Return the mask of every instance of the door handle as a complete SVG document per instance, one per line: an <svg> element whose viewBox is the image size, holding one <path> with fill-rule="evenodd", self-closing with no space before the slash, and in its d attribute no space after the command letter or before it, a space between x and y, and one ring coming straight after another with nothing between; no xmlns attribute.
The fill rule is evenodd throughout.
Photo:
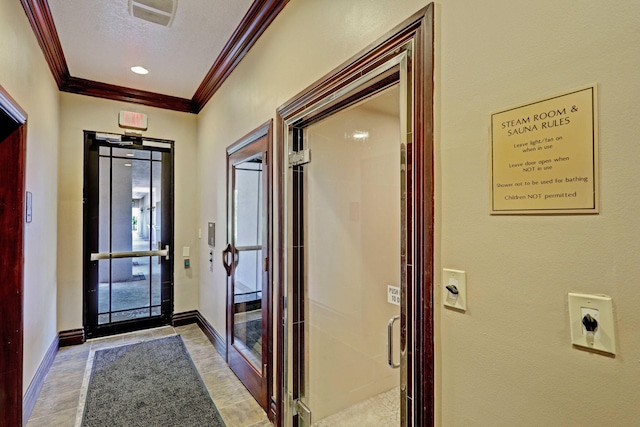
<svg viewBox="0 0 640 427"><path fill-rule="evenodd" d="M388 322L387 329L388 327L388 363L390 367L394 369L400 367L400 364L395 364L393 361L393 326L396 320L400 319L400 315L396 315L391 318Z"/></svg>
<svg viewBox="0 0 640 427"><path fill-rule="evenodd" d="M90 261L96 261L108 259L130 258L139 257L145 257L152 256L165 257L168 261L169 257L169 247L167 244L163 250L145 251L116 252L96 253L90 253Z"/></svg>
<svg viewBox="0 0 640 427"><path fill-rule="evenodd" d="M223 250L222 255L222 262L227 274L227 276L231 276L231 272L232 266L230 262L227 262L228 256L228 255L232 253L232 247L229 243L226 248Z"/></svg>

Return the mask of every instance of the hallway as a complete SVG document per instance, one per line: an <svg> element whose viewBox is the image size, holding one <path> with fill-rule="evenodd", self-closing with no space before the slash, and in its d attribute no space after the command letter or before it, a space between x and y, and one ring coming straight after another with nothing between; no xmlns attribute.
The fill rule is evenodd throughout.
<svg viewBox="0 0 640 427"><path fill-rule="evenodd" d="M80 404L83 394L83 386L86 394L85 373L87 362L91 354L97 350L156 339L176 334L181 336L196 367L227 427L262 427L271 426L264 412L228 367L225 362L196 324L192 324L175 328L168 326L91 340L82 345L60 348L46 379L28 423L26 427L67 427L80 426L76 419L82 418L82 408Z"/></svg>

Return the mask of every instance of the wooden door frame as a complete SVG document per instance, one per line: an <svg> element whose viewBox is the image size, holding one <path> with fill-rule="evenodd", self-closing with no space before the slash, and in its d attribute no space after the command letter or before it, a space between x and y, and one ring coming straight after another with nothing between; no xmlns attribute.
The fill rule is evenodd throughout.
<svg viewBox="0 0 640 427"><path fill-rule="evenodd" d="M415 306L415 316L406 333L408 351L412 353L414 370L412 376L408 378L408 388L414 387L413 410L410 416L413 425L434 426L434 377L433 280L434 248L433 101L434 4L431 3L374 43L297 95L277 110L278 150L278 295L277 317L284 320L285 304L285 277L287 273L284 269L287 246L285 239L285 210L287 205L284 195L288 167L284 164L288 149L285 145L287 123L311 105L330 100L331 96L386 60L395 56L397 48L408 43L413 43L411 62L413 77L413 128L412 139L406 143L411 144L409 167L413 165L414 187L406 190L414 195L415 204L408 220L414 224L412 250L415 259L409 261L408 274L415 277L415 295L407 295L407 301L412 301ZM284 405L289 399L284 396L285 348L285 326L283 321L278 324L277 345L277 426L284 426ZM355 100L351 98L330 107L335 111Z"/></svg>
<svg viewBox="0 0 640 427"><path fill-rule="evenodd" d="M266 139L266 161L267 167L265 172L266 188L263 195L266 199L266 207L263 218L266 234L266 245L267 271L263 273L263 280L266 280L266 302L262 309L267 309L267 321L262 326L266 333L266 339L263 343L263 354L266 354L266 370L263 366L263 378L266 378L266 396L260 397L256 395L259 384L245 384L251 393L267 413L270 419L275 419L275 403L272 399L273 393L273 323L273 229L272 213L273 209L272 185L272 170L273 160L271 155L273 139L273 120L269 120L237 141L226 149L227 157L227 186L226 190L227 204L227 243L231 244L232 230L230 219L232 214L232 201L229 196L232 168L230 160L234 154L260 140ZM230 349L233 336L233 293L231 277L227 277L226 329L226 349L227 363L231 366L235 362L229 359L235 356ZM265 407L260 400L264 400ZM246 369L251 369L248 365Z"/></svg>
<svg viewBox="0 0 640 427"><path fill-rule="evenodd" d="M1 426L17 426L23 424L23 316L24 256L25 190L26 160L26 130L27 114L2 86L0 86L0 144L12 144L6 149L15 157L8 160L13 167L3 167L0 171L0 204L8 204L8 214L4 215L4 209L0 206L0 231L0 262L9 271L2 271L3 281L0 291L0 315L2 319L0 323L0 357L0 386L7 391L0 400Z"/></svg>

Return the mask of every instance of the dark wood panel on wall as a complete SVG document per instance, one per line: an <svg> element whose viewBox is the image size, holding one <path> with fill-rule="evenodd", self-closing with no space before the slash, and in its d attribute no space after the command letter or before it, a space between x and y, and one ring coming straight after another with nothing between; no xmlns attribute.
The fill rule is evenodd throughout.
<svg viewBox="0 0 640 427"><path fill-rule="evenodd" d="M0 382L1 388L0 399L0 426L16 426L22 423L22 375L23 353L22 313L23 301L23 253L25 146L24 126L19 124L7 137L0 141L0 231L0 278L0 319ZM4 112L0 101L0 115L8 116Z"/></svg>
<svg viewBox="0 0 640 427"><path fill-rule="evenodd" d="M71 76L68 67L47 0L20 0L36 37L58 87L61 91L144 105L171 110L193 113L197 113L202 109L285 6L289 0L255 0L216 60L191 99L176 97L83 79Z"/></svg>

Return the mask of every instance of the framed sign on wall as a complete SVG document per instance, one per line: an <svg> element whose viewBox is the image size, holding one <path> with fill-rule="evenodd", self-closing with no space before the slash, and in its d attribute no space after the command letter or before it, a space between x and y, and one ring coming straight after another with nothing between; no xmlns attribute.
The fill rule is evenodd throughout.
<svg viewBox="0 0 640 427"><path fill-rule="evenodd" d="M597 101L596 84L587 87L493 113L490 120L491 144L490 183L491 187L491 214L511 214L598 213L598 141L596 105Z"/></svg>

